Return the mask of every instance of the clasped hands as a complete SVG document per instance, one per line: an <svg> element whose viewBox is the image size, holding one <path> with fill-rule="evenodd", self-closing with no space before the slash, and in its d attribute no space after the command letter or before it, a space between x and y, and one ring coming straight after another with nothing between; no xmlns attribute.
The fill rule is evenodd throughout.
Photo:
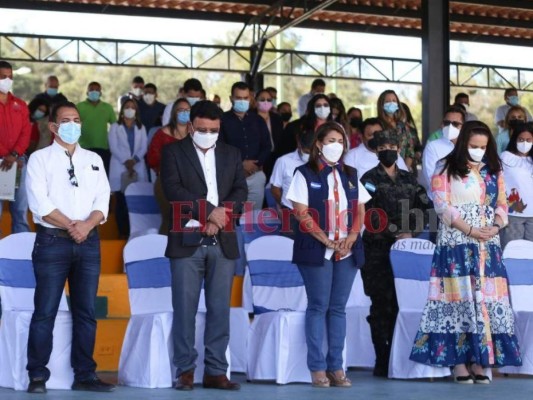
<svg viewBox="0 0 533 400"><path fill-rule="evenodd" d="M351 250L357 239L358 234L349 234L348 237L342 239L336 240L330 240L328 239L325 243L327 249L332 249L341 257L345 257Z"/></svg>
<svg viewBox="0 0 533 400"><path fill-rule="evenodd" d="M498 234L500 232L499 231L498 227L494 226L485 226L487 227L477 228L472 228L472 230L469 236L480 241L487 241Z"/></svg>
<svg viewBox="0 0 533 400"><path fill-rule="evenodd" d="M208 217L208 222L204 225L203 232L208 236L214 236L229 223L229 217L227 211L224 207L216 207L211 213Z"/></svg>
<svg viewBox="0 0 533 400"><path fill-rule="evenodd" d="M70 235L74 241L78 244L84 242L87 238L89 234L94 227L92 224L86 221L77 220L73 220L68 226L67 230Z"/></svg>

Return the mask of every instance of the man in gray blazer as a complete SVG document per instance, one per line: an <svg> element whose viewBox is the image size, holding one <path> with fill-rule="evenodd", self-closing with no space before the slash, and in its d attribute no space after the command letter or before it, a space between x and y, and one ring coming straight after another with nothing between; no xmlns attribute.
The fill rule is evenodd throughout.
<svg viewBox="0 0 533 400"><path fill-rule="evenodd" d="M165 195L172 207L172 219L166 252L171 261L172 282L174 363L177 369L175 389L180 390L192 390L197 353L194 347L195 333L195 320L203 281L207 311L205 333L205 371L203 379L204 388L239 390L239 384L229 381L226 376L228 365L225 354L229 341L230 298L236 259L239 255L235 228L235 217L240 211L247 196L247 186L238 149L217 140L220 129L221 110L212 101L199 101L191 108L189 129L190 135L180 141L168 145L163 148L160 174Z"/></svg>

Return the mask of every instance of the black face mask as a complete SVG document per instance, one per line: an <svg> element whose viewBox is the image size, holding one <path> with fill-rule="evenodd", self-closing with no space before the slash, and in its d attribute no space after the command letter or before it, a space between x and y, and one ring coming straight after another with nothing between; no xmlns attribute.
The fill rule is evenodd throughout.
<svg viewBox="0 0 533 400"><path fill-rule="evenodd" d="M508 124L510 129L515 130L519 125L524 124L524 121L517 119L511 119L513 120L509 120Z"/></svg>
<svg viewBox="0 0 533 400"><path fill-rule="evenodd" d="M351 127L356 128L360 128L363 121L362 118L355 117L350 119L350 123Z"/></svg>
<svg viewBox="0 0 533 400"><path fill-rule="evenodd" d="M375 150L376 150L377 145L376 140L377 139L373 138L369 140L368 139L367 145L370 149Z"/></svg>
<svg viewBox="0 0 533 400"><path fill-rule="evenodd" d="M280 113L280 114L282 121L287 122L292 118L292 113L288 112L284 112L286 113Z"/></svg>
<svg viewBox="0 0 533 400"><path fill-rule="evenodd" d="M398 157L398 152L395 150L383 150L378 152L378 158L379 160L384 166L388 168L390 167L397 161Z"/></svg>

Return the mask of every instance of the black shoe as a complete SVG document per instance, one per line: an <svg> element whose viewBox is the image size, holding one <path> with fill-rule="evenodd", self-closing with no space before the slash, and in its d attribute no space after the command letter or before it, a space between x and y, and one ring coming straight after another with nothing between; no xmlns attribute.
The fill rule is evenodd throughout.
<svg viewBox="0 0 533 400"><path fill-rule="evenodd" d="M79 391L105 392L111 392L115 390L116 386L102 381L97 377L93 377L95 378L89 380L83 381L75 381L72 385L72 390Z"/></svg>
<svg viewBox="0 0 533 400"><path fill-rule="evenodd" d="M38 393L42 394L47 393L46 384L44 379L33 379L35 380L30 380L27 391L29 393Z"/></svg>

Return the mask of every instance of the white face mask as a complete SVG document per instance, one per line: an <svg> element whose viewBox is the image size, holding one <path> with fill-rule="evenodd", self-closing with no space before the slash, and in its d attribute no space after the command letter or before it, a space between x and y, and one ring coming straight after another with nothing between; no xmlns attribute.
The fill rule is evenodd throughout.
<svg viewBox="0 0 533 400"><path fill-rule="evenodd" d="M533 145L533 143L531 142L518 142L517 145L517 150L523 154L528 154L531 149Z"/></svg>
<svg viewBox="0 0 533 400"><path fill-rule="evenodd" d="M4 93L5 94L9 93L12 87L13 81L13 80L9 78L5 78L0 80L0 92Z"/></svg>
<svg viewBox="0 0 533 400"><path fill-rule="evenodd" d="M151 105L154 103L155 99L155 94L152 94L148 93L143 95L143 99L146 104Z"/></svg>
<svg viewBox="0 0 533 400"><path fill-rule="evenodd" d="M142 93L142 88L136 87L131 90L131 92L134 96L139 97Z"/></svg>
<svg viewBox="0 0 533 400"><path fill-rule="evenodd" d="M455 139L459 136L460 130L452 125L451 123L450 125L443 127L442 131L443 135L443 137L451 141Z"/></svg>
<svg viewBox="0 0 533 400"><path fill-rule="evenodd" d="M469 148L468 150L470 157L473 161L477 163L481 162L486 151L480 148L472 149Z"/></svg>
<svg viewBox="0 0 533 400"><path fill-rule="evenodd" d="M325 159L330 162L334 163L338 162L342 155L344 151L344 145L338 142L333 142L335 143L330 143L323 145L322 149L322 153Z"/></svg>
<svg viewBox="0 0 533 400"><path fill-rule="evenodd" d="M318 118L323 119L327 119L330 113L330 107L316 107L315 109L315 113Z"/></svg>
<svg viewBox="0 0 533 400"><path fill-rule="evenodd" d="M219 134L217 133L204 133L196 131L195 131L192 136L193 141L199 148L204 149L209 149L214 146L218 138Z"/></svg>
<svg viewBox="0 0 533 400"><path fill-rule="evenodd" d="M124 111L124 117L129 119L133 119L134 118L136 114L136 110L132 108L126 108Z"/></svg>

